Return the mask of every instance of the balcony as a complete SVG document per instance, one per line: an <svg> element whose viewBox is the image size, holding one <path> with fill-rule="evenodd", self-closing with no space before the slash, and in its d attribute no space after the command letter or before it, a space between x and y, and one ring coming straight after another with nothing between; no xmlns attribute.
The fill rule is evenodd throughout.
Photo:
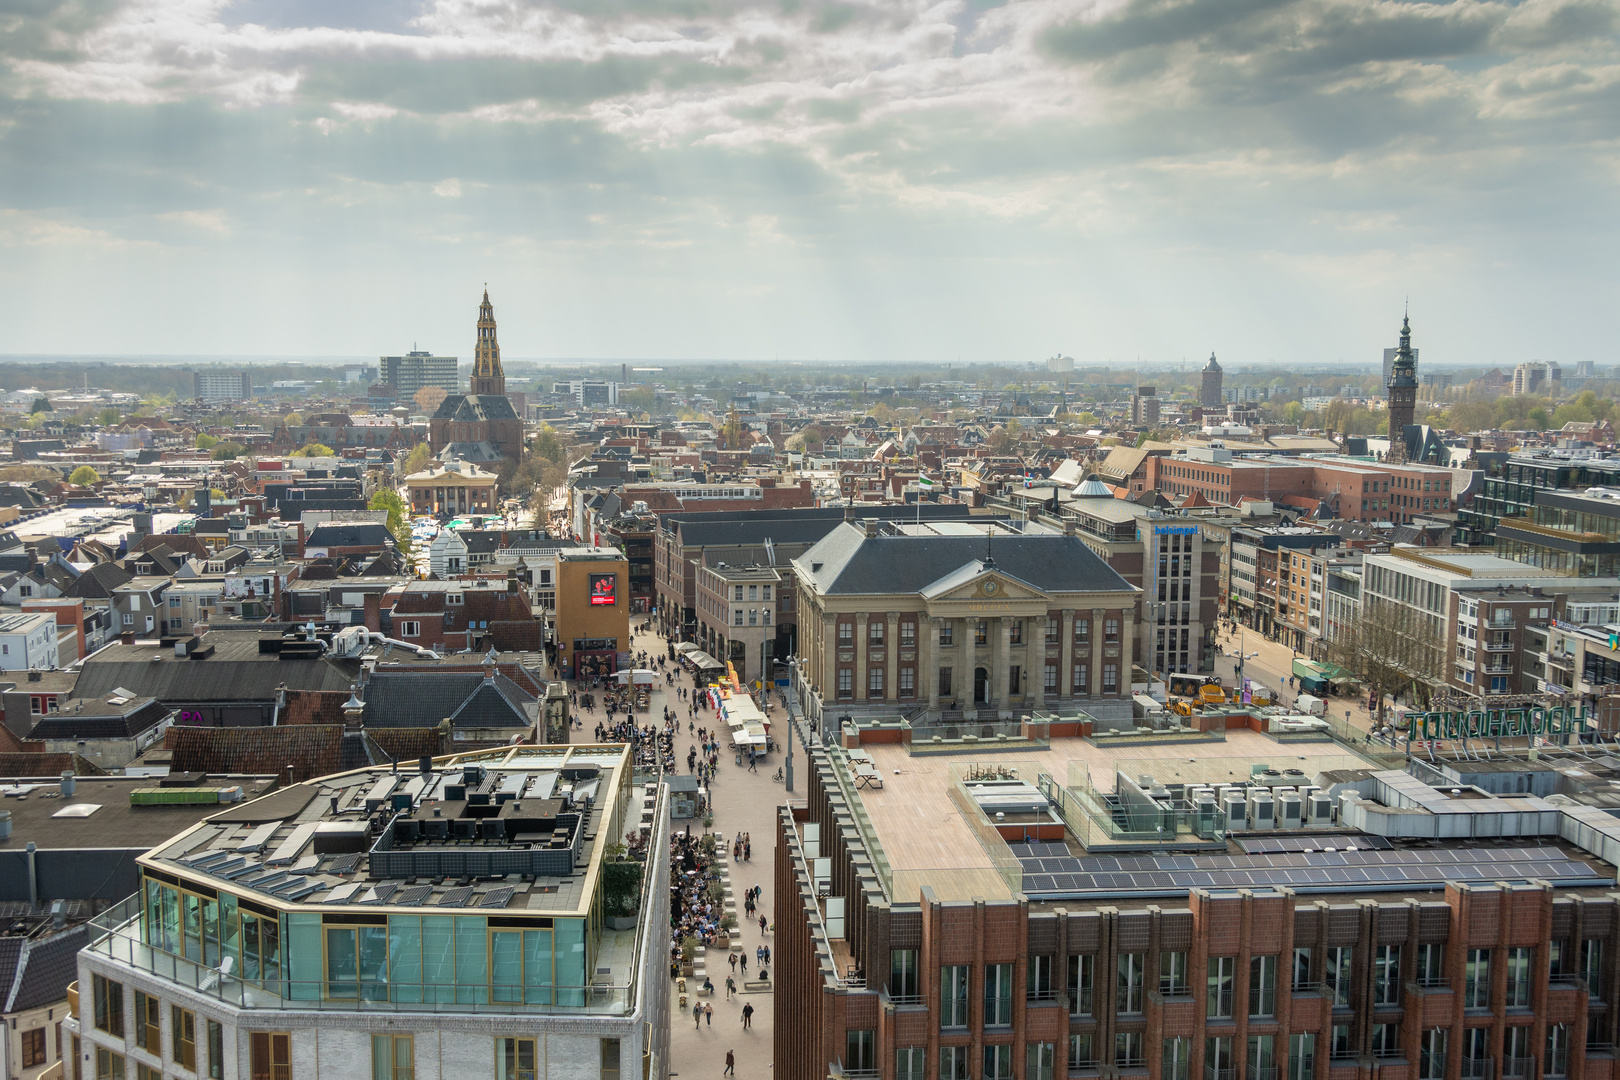
<svg viewBox="0 0 1620 1080"><path fill-rule="evenodd" d="M1507 1057L1502 1060L1501 1075L1504 1080L1527 1080L1534 1075L1534 1059L1530 1057Z"/></svg>
<svg viewBox="0 0 1620 1080"><path fill-rule="evenodd" d="M1222 1068L1206 1064L1204 1071L1204 1080L1236 1080L1236 1069L1231 1067Z"/></svg>
<svg viewBox="0 0 1620 1080"><path fill-rule="evenodd" d="M1482 643L1483 650L1487 652L1496 653L1502 653L1514 651L1515 647L1511 641L1500 641L1495 640Z"/></svg>
<svg viewBox="0 0 1620 1080"><path fill-rule="evenodd" d="M1263 1066L1249 1065L1246 1071L1247 1080L1276 1080L1279 1070L1274 1066Z"/></svg>
<svg viewBox="0 0 1620 1080"><path fill-rule="evenodd" d="M1461 1080L1490 1080L1492 1060L1488 1058L1476 1058L1464 1056L1461 1060L1461 1067L1460 1076Z"/></svg>

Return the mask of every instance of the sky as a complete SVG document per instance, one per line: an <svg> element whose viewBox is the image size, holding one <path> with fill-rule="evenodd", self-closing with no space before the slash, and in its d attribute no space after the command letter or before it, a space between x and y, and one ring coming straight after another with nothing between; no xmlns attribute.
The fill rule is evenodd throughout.
<svg viewBox="0 0 1620 1080"><path fill-rule="evenodd" d="M1084 364L1200 360L1213 350L1224 363L1378 361L1410 303L1415 343L1427 360L1502 365L1533 359L1619 361L1620 0L1412 3L1387 0L773 0L9 0L0 6L0 353L379 355L419 347L469 357L486 282L507 357L807 359L865 365L942 361L1024 363L1063 353Z"/></svg>

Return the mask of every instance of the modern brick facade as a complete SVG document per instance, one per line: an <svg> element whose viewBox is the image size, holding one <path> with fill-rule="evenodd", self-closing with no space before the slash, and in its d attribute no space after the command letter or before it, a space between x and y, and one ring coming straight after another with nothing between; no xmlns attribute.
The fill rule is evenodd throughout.
<svg viewBox="0 0 1620 1080"><path fill-rule="evenodd" d="M939 901L926 886L914 896L890 895L823 750L811 749L806 806L779 812L776 867L776 1074L783 1080L878 1076L886 1080L1055 1080L1091 1076L1221 1080L1323 1080L1611 1077L1620 986L1618 893L1606 888L1559 888L1538 879L1449 885L1428 891L1302 895L1286 888L1192 890L1184 896L1036 905L1027 899ZM841 935L828 929L825 896L845 904ZM824 884L816 883L816 857L830 860Z"/></svg>

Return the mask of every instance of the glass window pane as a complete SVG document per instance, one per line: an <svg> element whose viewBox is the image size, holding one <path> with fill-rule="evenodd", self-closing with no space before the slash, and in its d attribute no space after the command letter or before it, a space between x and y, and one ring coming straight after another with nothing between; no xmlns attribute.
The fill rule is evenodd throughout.
<svg viewBox="0 0 1620 1080"><path fill-rule="evenodd" d="M422 950L420 916L392 915L389 919L389 985L393 1001L415 1003L422 1001Z"/></svg>

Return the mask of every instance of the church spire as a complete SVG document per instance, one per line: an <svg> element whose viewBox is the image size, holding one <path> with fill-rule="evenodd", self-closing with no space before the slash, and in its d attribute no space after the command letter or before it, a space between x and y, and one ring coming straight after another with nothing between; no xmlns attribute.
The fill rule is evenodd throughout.
<svg viewBox="0 0 1620 1080"><path fill-rule="evenodd" d="M479 312L473 369L471 380L471 393L475 395L505 396L505 382L496 332L496 323L486 284Z"/></svg>

